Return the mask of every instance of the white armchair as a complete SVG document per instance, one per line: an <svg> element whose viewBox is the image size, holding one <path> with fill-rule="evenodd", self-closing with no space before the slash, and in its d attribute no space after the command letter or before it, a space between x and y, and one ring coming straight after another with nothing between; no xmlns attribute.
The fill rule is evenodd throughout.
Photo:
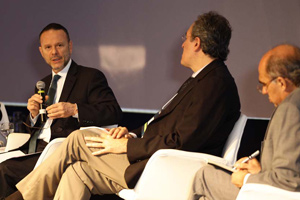
<svg viewBox="0 0 300 200"><path fill-rule="evenodd" d="M168 199L177 200L184 200L188 199L196 172L203 166L207 164L207 157L210 157L211 155L200 153L189 152L178 150L164 149L166 150L160 150L151 156L139 180L134 189L124 189L117 195L126 200L164 200ZM236 123L225 145L223 152L223 157L230 165L236 162L239 146L242 135L247 119L245 115L241 114L240 118Z"/></svg>
<svg viewBox="0 0 300 200"><path fill-rule="evenodd" d="M157 151L149 160L141 177L134 189L125 189L119 192L119 196L124 199L129 200L161 200L170 199L177 200L187 199L195 174L200 167L207 164L207 157L210 157L211 155L201 153L197 153L168 149ZM237 154L242 135L247 119L245 115L241 114L240 118L236 123L226 143L223 153L223 158L227 160L229 164L234 164L237 158ZM52 153L62 142L65 138L57 138L49 143L38 160L36 167Z"/></svg>
<svg viewBox="0 0 300 200"><path fill-rule="evenodd" d="M30 137L30 134L26 133L12 133L8 135L7 143L5 148L5 152L7 152L11 150L16 149L26 143Z"/></svg>
<svg viewBox="0 0 300 200"><path fill-rule="evenodd" d="M180 150L164 149L156 152L149 160L142 175L134 189L124 189L117 195L126 200L164 200L168 199L177 200L184 200L188 199L190 190L195 174L200 167L207 164L207 157L212 156L206 154L182 151ZM273 187L273 186L258 184L245 184L242 188L236 200L260 200L271 199L275 200L279 199L292 200L300 199L300 192L292 192ZM242 114L236 123L225 145L223 152L223 158L227 160L229 164L235 163L246 123L249 118ZM42 153L36 165L36 167L42 162L62 143L65 138L57 138L50 142ZM13 133L12 136L20 133Z"/></svg>
<svg viewBox="0 0 300 200"><path fill-rule="evenodd" d="M0 163L8 159L15 157L24 156L25 154L21 151L15 151L9 152L8 151L15 149L23 145L29 139L30 135L25 133L10 133L8 137L6 146L4 150L4 152L7 152L9 153L6 153L0 154Z"/></svg>
<svg viewBox="0 0 300 200"><path fill-rule="evenodd" d="M260 184L248 183L243 186L240 191L236 200L254 200L252 199L259 200L265 200L269 199L276 200L299 200L300 198L300 192L294 192L285 190L275 187L268 185Z"/></svg>
<svg viewBox="0 0 300 200"><path fill-rule="evenodd" d="M124 189L120 191L118 195L122 198L128 200L164 200L168 199L177 200L182 200L186 199L189 195L195 174L201 166L207 165L207 161L200 156L196 153L170 149L166 149L164 150L159 150L151 156L137 184L134 189Z"/></svg>

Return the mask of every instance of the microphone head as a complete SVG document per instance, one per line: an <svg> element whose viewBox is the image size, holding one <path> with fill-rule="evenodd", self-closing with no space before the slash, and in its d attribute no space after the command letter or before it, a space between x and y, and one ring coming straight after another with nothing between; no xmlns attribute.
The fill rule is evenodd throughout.
<svg viewBox="0 0 300 200"><path fill-rule="evenodd" d="M42 81L38 81L36 84L36 88L40 90L44 90L45 87L45 83Z"/></svg>

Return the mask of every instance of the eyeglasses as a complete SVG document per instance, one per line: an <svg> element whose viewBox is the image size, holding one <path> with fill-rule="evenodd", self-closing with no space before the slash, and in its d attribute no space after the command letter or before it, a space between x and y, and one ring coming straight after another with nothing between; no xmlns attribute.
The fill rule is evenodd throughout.
<svg viewBox="0 0 300 200"><path fill-rule="evenodd" d="M266 83L262 83L260 82L258 86L257 84L257 89L261 94L262 92L264 87L265 87L267 91L269 86L275 79L279 78L277 77L276 77L274 78L268 82Z"/></svg>

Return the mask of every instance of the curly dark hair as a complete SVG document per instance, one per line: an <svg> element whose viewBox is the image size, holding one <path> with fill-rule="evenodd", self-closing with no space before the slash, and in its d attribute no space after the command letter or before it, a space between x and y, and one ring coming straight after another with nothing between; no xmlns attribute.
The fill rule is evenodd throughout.
<svg viewBox="0 0 300 200"><path fill-rule="evenodd" d="M43 33L49 30L62 30L66 33L68 41L70 41L70 37L68 31L65 27L60 24L56 23L51 23L49 24L45 27L43 29L40 33L39 36L39 40L42 34Z"/></svg>
<svg viewBox="0 0 300 200"><path fill-rule="evenodd" d="M194 23L193 29L191 34L193 39L199 37L201 42L200 46L205 54L207 54L214 58L217 58L223 61L226 60L229 53L229 49L228 47L230 42L232 29L230 25L228 20L224 17L218 14L217 12L211 11L212 12L205 13L199 16L197 20Z"/></svg>

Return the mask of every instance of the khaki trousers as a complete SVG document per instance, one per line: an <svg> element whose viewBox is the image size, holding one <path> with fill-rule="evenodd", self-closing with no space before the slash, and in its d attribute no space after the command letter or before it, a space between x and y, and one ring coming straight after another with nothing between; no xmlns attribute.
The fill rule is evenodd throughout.
<svg viewBox="0 0 300 200"><path fill-rule="evenodd" d="M92 136L101 137L97 128L87 130L78 130L73 132L50 157L21 181L16 186L25 200L35 200L62 199L64 200L89 199L91 194L112 194L117 193L124 188L128 188L124 176L125 171L129 164L126 154L108 154L100 156L95 156L91 154L95 149L88 148L85 144L84 136Z"/></svg>

